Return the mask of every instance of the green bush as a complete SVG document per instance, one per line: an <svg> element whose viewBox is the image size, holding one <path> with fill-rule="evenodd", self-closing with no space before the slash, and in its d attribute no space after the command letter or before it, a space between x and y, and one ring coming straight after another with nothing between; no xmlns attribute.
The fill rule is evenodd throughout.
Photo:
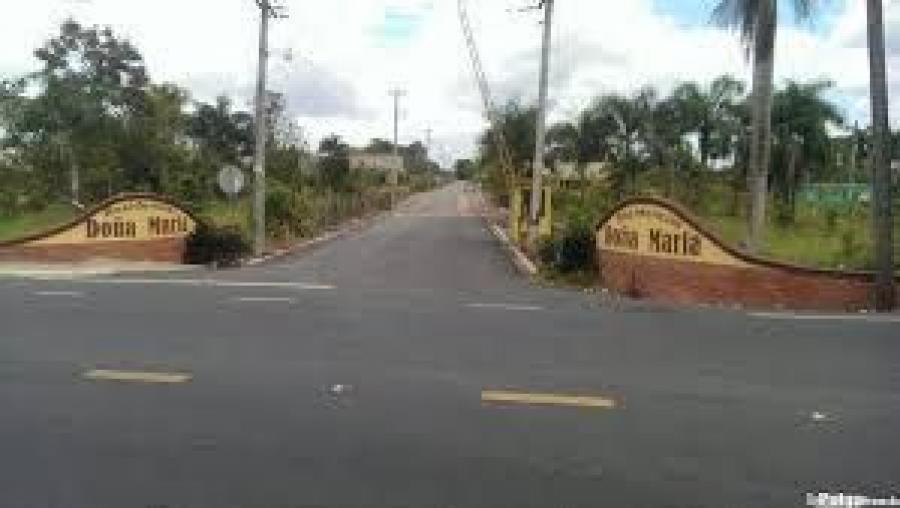
<svg viewBox="0 0 900 508"><path fill-rule="evenodd" d="M575 223L569 226L559 237L542 241L538 249L538 256L543 266L548 266L561 273L587 272L594 269L596 260L594 236L592 228Z"/></svg>
<svg viewBox="0 0 900 508"><path fill-rule="evenodd" d="M538 246L538 257L542 265L549 266L556 266L558 261L559 243L553 239L542 239Z"/></svg>
<svg viewBox="0 0 900 508"><path fill-rule="evenodd" d="M561 272L566 273L591 270L595 265L595 252L594 235L592 230L581 227L576 227L567 230L559 242L557 266Z"/></svg>
<svg viewBox="0 0 900 508"><path fill-rule="evenodd" d="M315 231L316 219L314 211L315 207L312 196L304 192L294 192L282 185L273 185L268 189L266 199L266 225L267 233L272 237L282 239L286 238L307 236Z"/></svg>
<svg viewBox="0 0 900 508"><path fill-rule="evenodd" d="M186 239L185 262L192 264L214 264L218 266L236 266L244 256L250 253L250 244L237 227L220 227L201 222L193 233Z"/></svg>

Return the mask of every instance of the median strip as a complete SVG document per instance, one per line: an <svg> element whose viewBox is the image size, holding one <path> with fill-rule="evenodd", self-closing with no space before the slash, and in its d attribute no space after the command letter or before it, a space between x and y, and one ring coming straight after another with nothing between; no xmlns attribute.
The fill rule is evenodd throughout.
<svg viewBox="0 0 900 508"><path fill-rule="evenodd" d="M609 409L615 408L617 404L613 399L600 396L570 395L562 394L521 392L498 390L487 390L481 392L481 402L486 403L560 406Z"/></svg>
<svg viewBox="0 0 900 508"><path fill-rule="evenodd" d="M89 380L127 382L138 383L171 384L186 383L192 379L192 375L188 373L170 372L127 371L121 370L93 369L84 373L82 377Z"/></svg>

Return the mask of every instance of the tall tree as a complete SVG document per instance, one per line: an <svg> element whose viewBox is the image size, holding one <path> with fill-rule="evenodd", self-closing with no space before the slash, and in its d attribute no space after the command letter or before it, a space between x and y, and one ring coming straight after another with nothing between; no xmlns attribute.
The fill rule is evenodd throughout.
<svg viewBox="0 0 900 508"><path fill-rule="evenodd" d="M475 165L473 161L469 159L457 159L453 165L456 179L461 180L468 180L472 179L475 173Z"/></svg>
<svg viewBox="0 0 900 508"><path fill-rule="evenodd" d="M710 157L720 157L726 155L734 134L735 110L744 93L744 84L730 75L724 75L717 78L706 88L691 82L681 84L676 87L670 98L676 110L676 121L683 133L696 133L701 162L704 168L708 168Z"/></svg>
<svg viewBox="0 0 900 508"><path fill-rule="evenodd" d="M822 169L831 162L833 152L831 139L829 133L829 126L839 126L843 124L843 117L838 107L823 97L824 93L834 86L830 81L821 80L807 83L788 81L785 87L777 92L774 97L772 122L777 143L775 167L782 170L773 172L774 180L779 183L781 197L786 206L782 208L782 219L794 220L795 194L798 180L814 168Z"/></svg>
<svg viewBox="0 0 900 508"><path fill-rule="evenodd" d="M498 124L503 131L511 155L513 166L519 170L519 174L523 175L530 171L532 164L528 164L534 156L535 135L534 128L537 111L535 107L524 106L514 101L510 101L501 109L497 112ZM494 165L499 165L499 158L494 140L492 127L485 132L479 140L480 151L483 160Z"/></svg>
<svg viewBox="0 0 900 508"><path fill-rule="evenodd" d="M134 118L146 104L146 92L149 81L142 57L131 43L116 36L109 28L85 27L71 19L61 25L59 34L49 40L33 53L40 63L40 69L28 76L27 81L37 92L27 105L15 128L30 164L38 171L47 172L46 181L53 181L57 192L61 190L60 171L70 169L72 199L79 202L82 179L88 186L87 200L97 197L91 188L106 187L98 184L98 180L107 181L109 173L120 165L114 143L122 138ZM84 175L78 168L84 168Z"/></svg>
<svg viewBox="0 0 900 508"><path fill-rule="evenodd" d="M546 136L548 157L551 162L551 166L555 166L555 163L561 161L580 163L579 156L579 138L582 136L575 124L567 122L563 122L554 125L549 128Z"/></svg>
<svg viewBox="0 0 900 508"><path fill-rule="evenodd" d="M653 87L645 87L628 97L615 94L600 96L591 107L610 124L615 126L607 140L612 158L621 171L617 172L616 185L619 194L637 192L637 173L648 159L652 133L653 113L658 103L658 94Z"/></svg>
<svg viewBox="0 0 900 508"><path fill-rule="evenodd" d="M752 120L750 150L749 175L752 198L747 247L752 251L758 250L763 242L766 214L767 182L771 153L771 120L775 51L778 17L778 0L720 0L713 13L714 20L722 25L737 28L753 64L752 101ZM818 0L789 0L799 18L804 19L809 17Z"/></svg>
<svg viewBox="0 0 900 508"><path fill-rule="evenodd" d="M426 172L430 167L427 151L427 149L422 142L417 140L406 146L401 146L398 151L403 159L404 167L408 173L417 173Z"/></svg>
<svg viewBox="0 0 900 508"><path fill-rule="evenodd" d="M619 131L619 124L613 116L609 115L603 100L598 99L579 115L576 126L578 134L577 160L579 163L609 161L613 158L613 138Z"/></svg>
<svg viewBox="0 0 900 508"><path fill-rule="evenodd" d="M318 151L320 156L319 163L319 173L324 183L334 189L341 189L346 187L349 174L349 159L350 147L343 141L341 137L335 134L331 134L320 141Z"/></svg>
<svg viewBox="0 0 900 508"><path fill-rule="evenodd" d="M672 96L656 104L652 112L651 119L651 127L648 133L648 145L651 155L657 164L665 169L666 175L665 196L670 197L674 195L677 166L679 157L683 151L685 129L681 117L681 113L678 102Z"/></svg>
<svg viewBox="0 0 900 508"><path fill-rule="evenodd" d="M215 160L216 164L235 163L239 157L248 156L253 153L255 144L254 118L250 113L243 111L233 111L230 99L224 96L219 96L214 104L199 103L189 122L188 133L199 145L202 151L208 156Z"/></svg>

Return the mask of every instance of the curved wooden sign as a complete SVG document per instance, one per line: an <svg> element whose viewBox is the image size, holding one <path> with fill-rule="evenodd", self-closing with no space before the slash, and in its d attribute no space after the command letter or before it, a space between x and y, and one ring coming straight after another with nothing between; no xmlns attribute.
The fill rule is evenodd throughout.
<svg viewBox="0 0 900 508"><path fill-rule="evenodd" d="M179 256L186 237L196 229L198 221L192 213L167 198L151 194L123 194L112 198L92 208L73 220L58 227L22 238L0 242L0 257L11 259L42 260L78 260L96 256L129 259L153 259L180 262Z"/></svg>

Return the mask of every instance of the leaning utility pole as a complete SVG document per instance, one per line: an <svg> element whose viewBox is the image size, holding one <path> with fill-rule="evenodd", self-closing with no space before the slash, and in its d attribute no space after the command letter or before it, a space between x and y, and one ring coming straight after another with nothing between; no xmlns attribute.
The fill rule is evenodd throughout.
<svg viewBox="0 0 900 508"><path fill-rule="evenodd" d="M543 160L545 147L546 108L548 88L549 58L550 54L553 5L554 0L542 0L541 5L544 9L543 34L537 117L536 122L535 148L532 168L532 190L530 204L530 212L527 241L530 252L536 252L538 237L538 226L542 201L542 175L544 168Z"/></svg>
<svg viewBox="0 0 900 508"><path fill-rule="evenodd" d="M870 67L870 87L872 122L872 172L876 275L874 301L876 310L883 312L891 311L894 307L896 298L893 261L891 174L890 176L889 146L888 92L885 65L885 41L883 17L883 6L881 0L867 0L869 61Z"/></svg>
<svg viewBox="0 0 900 508"><path fill-rule="evenodd" d="M260 12L259 49L257 78L255 96L255 131L256 136L254 160L254 252L258 257L265 252L265 198L266 194L265 175L265 155L267 135L267 121L266 114L267 110L266 77L268 53L268 18L282 18L286 17L280 12L281 6L272 5L271 0L255 0Z"/></svg>

